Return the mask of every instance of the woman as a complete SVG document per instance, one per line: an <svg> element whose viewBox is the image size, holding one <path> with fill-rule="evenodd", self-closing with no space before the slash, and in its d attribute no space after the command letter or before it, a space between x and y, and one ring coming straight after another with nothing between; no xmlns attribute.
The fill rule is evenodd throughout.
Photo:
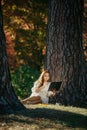
<svg viewBox="0 0 87 130"><path fill-rule="evenodd" d="M32 89L32 95L31 93L30 97L27 98L22 101L24 103L34 104L41 103L46 103L47 105L49 98L49 96L54 94L53 93L52 91L48 92L49 87L51 83L50 80L50 74L47 70L43 72L42 73L39 78L34 84L34 87Z"/></svg>

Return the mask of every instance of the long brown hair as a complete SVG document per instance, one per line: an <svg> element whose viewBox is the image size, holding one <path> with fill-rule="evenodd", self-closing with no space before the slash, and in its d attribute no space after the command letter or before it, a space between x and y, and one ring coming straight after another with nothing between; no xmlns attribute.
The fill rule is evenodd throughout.
<svg viewBox="0 0 87 130"><path fill-rule="evenodd" d="M44 76L47 72L49 75L49 76L50 77L50 73L48 70L44 70L46 71L43 71L38 79L38 87L41 87L43 85L44 81ZM50 80L51 79L49 78L49 81L47 82L50 82Z"/></svg>

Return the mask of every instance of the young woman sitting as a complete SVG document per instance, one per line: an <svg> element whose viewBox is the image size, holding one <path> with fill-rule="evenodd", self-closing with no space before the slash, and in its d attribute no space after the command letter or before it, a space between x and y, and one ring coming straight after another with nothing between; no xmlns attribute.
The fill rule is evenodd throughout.
<svg viewBox="0 0 87 130"><path fill-rule="evenodd" d="M32 89L32 94L27 98L21 101L26 104L32 104L43 103L48 104L49 100L49 96L53 95L55 94L51 91L48 91L50 84L51 84L50 79L50 75L49 71L45 70L47 71L42 72L42 73L39 78L34 84L33 88Z"/></svg>

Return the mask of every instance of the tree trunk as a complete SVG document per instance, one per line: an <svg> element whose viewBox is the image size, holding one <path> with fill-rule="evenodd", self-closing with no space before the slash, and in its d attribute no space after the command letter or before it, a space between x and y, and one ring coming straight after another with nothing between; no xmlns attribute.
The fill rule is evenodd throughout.
<svg viewBox="0 0 87 130"><path fill-rule="evenodd" d="M49 11L47 37L47 43L46 62L46 69L50 70L51 75L52 77L52 81L62 81L62 84L59 91L54 98L57 100L55 101L67 105L82 106L87 107L87 66L84 55L83 51L82 42L82 33L83 17L84 1L82 0L81 1L77 0L50 0L49 5Z"/></svg>
<svg viewBox="0 0 87 130"><path fill-rule="evenodd" d="M1 6L1 0L0 1L0 113L13 113L14 111L23 110L24 108L24 107L20 102L14 92L11 82L10 72L8 62L6 51L6 42L4 33L3 28L3 20Z"/></svg>

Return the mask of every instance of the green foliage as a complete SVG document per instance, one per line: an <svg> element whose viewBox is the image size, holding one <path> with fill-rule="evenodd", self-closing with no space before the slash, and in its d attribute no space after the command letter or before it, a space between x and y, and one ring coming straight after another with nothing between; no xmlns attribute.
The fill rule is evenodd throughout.
<svg viewBox="0 0 87 130"><path fill-rule="evenodd" d="M3 6L3 14L4 24L4 28L6 31L10 31L12 35L12 39L15 44L14 48L16 53L16 61L14 62L21 64L21 62L27 64L32 67L36 67L40 69L41 65L42 66L43 59L42 50L44 47L46 43L46 34L47 18L47 14L48 10L47 5L47 1L45 0L28 0L30 1L21 0L15 1L15 0L11 2L11 0L10 1L6 1L4 5Z"/></svg>
<svg viewBox="0 0 87 130"><path fill-rule="evenodd" d="M29 96L31 92L31 88L33 87L33 84L37 79L39 75L39 71L35 70L37 69L32 68L29 66L21 65L20 67L15 69L14 72L11 73L12 80L12 84L14 88L16 95L20 97L20 98L24 98Z"/></svg>

